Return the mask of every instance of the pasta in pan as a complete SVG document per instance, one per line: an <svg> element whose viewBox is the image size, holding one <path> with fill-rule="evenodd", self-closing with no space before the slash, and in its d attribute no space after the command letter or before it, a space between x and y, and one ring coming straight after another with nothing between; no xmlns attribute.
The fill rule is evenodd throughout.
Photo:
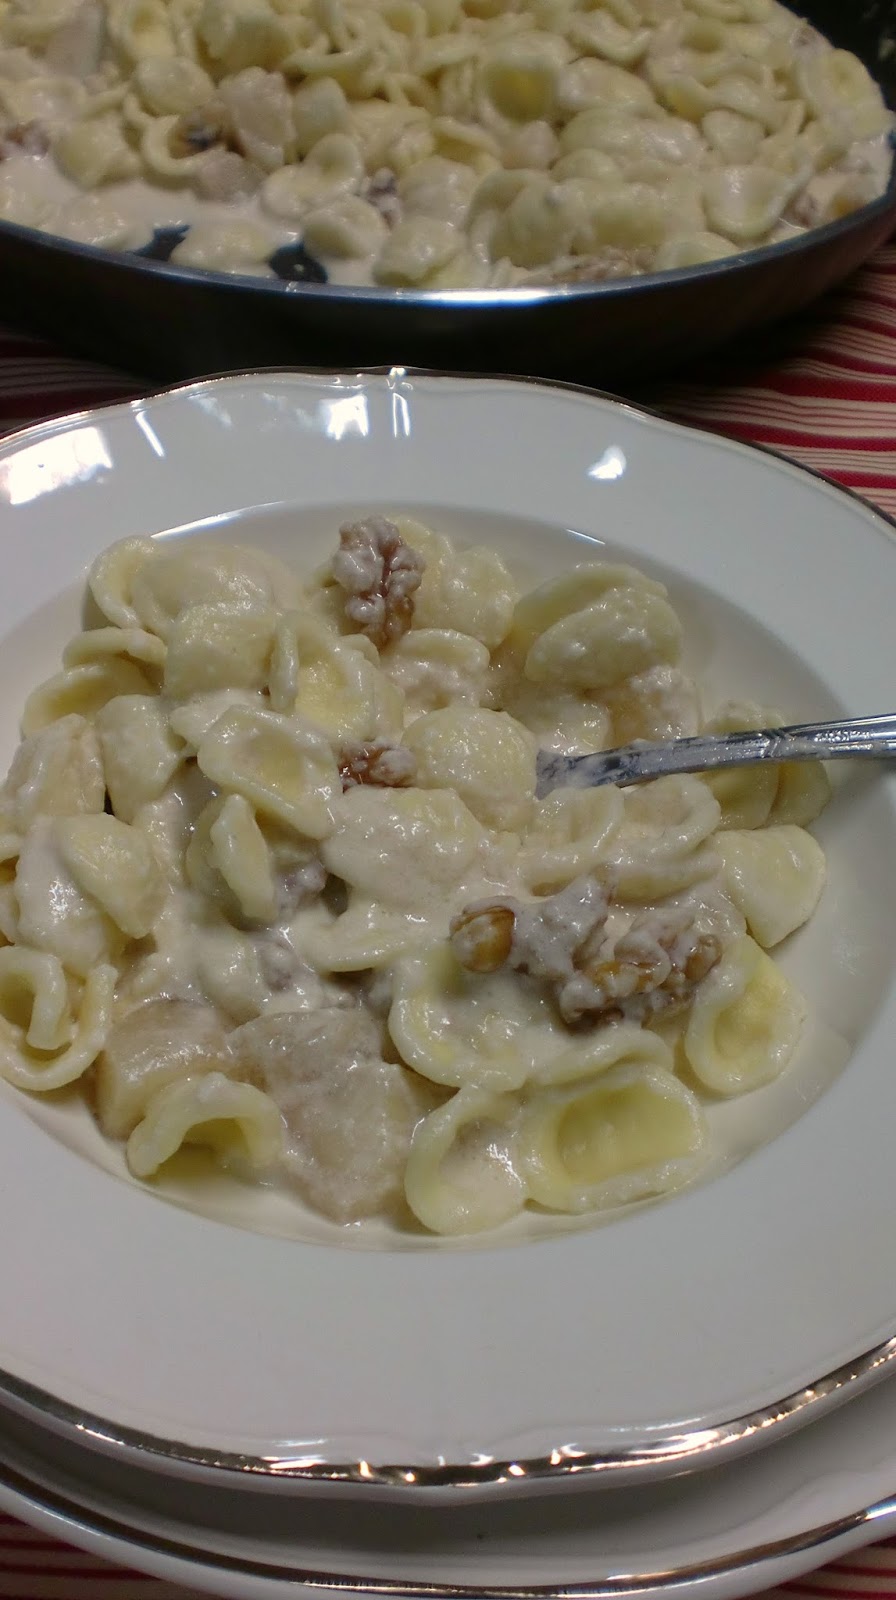
<svg viewBox="0 0 896 1600"><path fill-rule="evenodd" d="M891 117L864 66L772 0L356 0L5 0L0 19L0 216L77 240L203 269L416 290L590 282L698 265L836 220L883 194L889 178Z"/></svg>
<svg viewBox="0 0 896 1600"><path fill-rule="evenodd" d="M712 1148L708 1106L771 1081L785 1070L798 1042L806 1006L770 953L812 915L825 882L824 854L805 827L828 798L823 769L661 779L637 789L561 790L537 799L534 760L543 725L571 749L611 740L622 722L631 738L665 734L775 720L756 706L723 705L707 718L679 660L682 629L663 587L631 567L596 561L522 596L498 554L462 547L413 521L375 515L343 526L334 558L306 583L262 553L212 541L126 540L97 559L88 582L103 621L68 644L61 672L28 696L21 743L0 793L0 1076L33 1095L79 1083L105 1136L123 1143L133 1176L151 1180L184 1145L201 1144L242 1180L286 1186L311 1208L343 1224L378 1215L445 1235L494 1229L527 1207L572 1214L606 1211L675 1190L699 1174Z"/></svg>

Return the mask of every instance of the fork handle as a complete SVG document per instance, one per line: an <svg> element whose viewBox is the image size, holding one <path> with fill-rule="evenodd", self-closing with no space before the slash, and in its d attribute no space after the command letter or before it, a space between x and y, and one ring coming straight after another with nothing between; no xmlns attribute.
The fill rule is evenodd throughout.
<svg viewBox="0 0 896 1600"><path fill-rule="evenodd" d="M600 781L626 786L664 775L690 773L765 762L896 757L896 713L841 721L804 724L759 730L736 731L724 734L706 734L665 742L644 742L615 751L580 758L569 765L578 768L573 783L588 786L587 762L600 763Z"/></svg>

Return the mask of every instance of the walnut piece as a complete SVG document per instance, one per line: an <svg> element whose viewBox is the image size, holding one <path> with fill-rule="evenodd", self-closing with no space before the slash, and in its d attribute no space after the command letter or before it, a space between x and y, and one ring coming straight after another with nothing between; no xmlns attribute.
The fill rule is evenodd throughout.
<svg viewBox="0 0 896 1600"><path fill-rule="evenodd" d="M688 912L651 910L636 916L627 932L619 937L611 949L596 952L578 962L578 973L558 994L558 1004L565 1021L576 1022L590 1016L643 1022L660 1013L668 1014L690 1003L696 986L719 960L722 948L717 935L697 931Z"/></svg>
<svg viewBox="0 0 896 1600"><path fill-rule="evenodd" d="M691 911L682 908L650 909L636 916L627 930L614 940L606 931L609 902L608 889L592 876L575 881L559 893L526 904L509 898L473 903L452 919L449 940L459 964L476 973L496 972L503 964L546 982L563 1020L572 1025L622 1020L643 1022L660 1013L669 1013L689 1003L695 988L721 957L722 945L717 935L696 929Z"/></svg>
<svg viewBox="0 0 896 1600"><path fill-rule="evenodd" d="M395 524L380 516L372 516L358 522L344 524L340 530L340 547L332 562L332 578L346 591L345 612L347 618L379 648L395 643L409 630L413 619L414 595L423 577L424 565L422 557L405 544Z"/></svg>
<svg viewBox="0 0 896 1600"><path fill-rule="evenodd" d="M450 940L454 954L460 965L472 972L487 973L497 971L511 955L516 914L510 905L490 903L479 905L472 905L453 918L450 925Z"/></svg>
<svg viewBox="0 0 896 1600"><path fill-rule="evenodd" d="M414 784L417 774L416 758L409 748L384 740L367 743L348 741L342 745L339 768L343 791L361 784L386 787L399 787Z"/></svg>

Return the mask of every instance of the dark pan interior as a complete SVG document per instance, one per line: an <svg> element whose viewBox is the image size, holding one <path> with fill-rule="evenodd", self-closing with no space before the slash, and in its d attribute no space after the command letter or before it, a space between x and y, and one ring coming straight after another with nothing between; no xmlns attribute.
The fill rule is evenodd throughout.
<svg viewBox="0 0 896 1600"><path fill-rule="evenodd" d="M389 290L337 289L314 282L289 284L177 269L160 262L86 248L0 222L0 298L4 321L33 329L80 353L87 353L156 383L259 366L342 367L403 365L472 372L503 372L558 377L633 394L648 376L691 367L696 359L712 354L724 363L726 351L756 343L757 331L793 316L850 275L896 227L896 179L884 197L847 218L780 245L661 276L538 291L438 294ZM797 9L834 43L859 54L896 110L896 0L818 0Z"/></svg>

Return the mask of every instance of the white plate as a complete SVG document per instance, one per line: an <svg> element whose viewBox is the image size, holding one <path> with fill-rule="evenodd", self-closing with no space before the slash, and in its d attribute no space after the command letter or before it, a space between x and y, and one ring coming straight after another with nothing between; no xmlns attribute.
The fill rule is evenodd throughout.
<svg viewBox="0 0 896 1600"><path fill-rule="evenodd" d="M896 1530L896 1378L814 1425L778 1442L763 1454L661 1484L526 1502L486 1503L452 1509L348 1503L215 1490L107 1460L0 1412L0 1508L110 1561L235 1600L291 1600L330 1594L352 1600L622 1600L730 1600L787 1581Z"/></svg>
<svg viewBox="0 0 896 1600"><path fill-rule="evenodd" d="M457 1500L636 1475L647 1478L756 1446L821 1412L884 1372L896 1326L892 1040L896 834L894 779L867 769L844 782L818 829L831 861L824 905L785 959L813 1004L815 1022L799 1059L778 1084L717 1110L718 1169L699 1187L603 1227L567 1230L533 1219L474 1249L368 1233L359 1249L277 1197L222 1182L190 1193L190 1212L137 1185L74 1103L0 1096L0 1190L10 1225L0 1235L0 1281L29 1287L4 1299L0 1329L3 1390L65 1432L86 1418L93 1443L189 1473L247 1472L274 1489L335 1483L371 1494ZM664 575L685 621L692 663L716 691L781 704L794 718L887 710L896 673L891 607L896 556L887 522L864 505L788 464L578 391L507 381L420 376L263 374L208 381L150 400L32 429L0 447L0 487L10 548L0 600L1 748L13 750L18 706L76 627L85 566L103 545L128 534L213 527L225 536L258 539L303 565L321 557L345 512L404 509L504 548L530 580L608 547Z"/></svg>

